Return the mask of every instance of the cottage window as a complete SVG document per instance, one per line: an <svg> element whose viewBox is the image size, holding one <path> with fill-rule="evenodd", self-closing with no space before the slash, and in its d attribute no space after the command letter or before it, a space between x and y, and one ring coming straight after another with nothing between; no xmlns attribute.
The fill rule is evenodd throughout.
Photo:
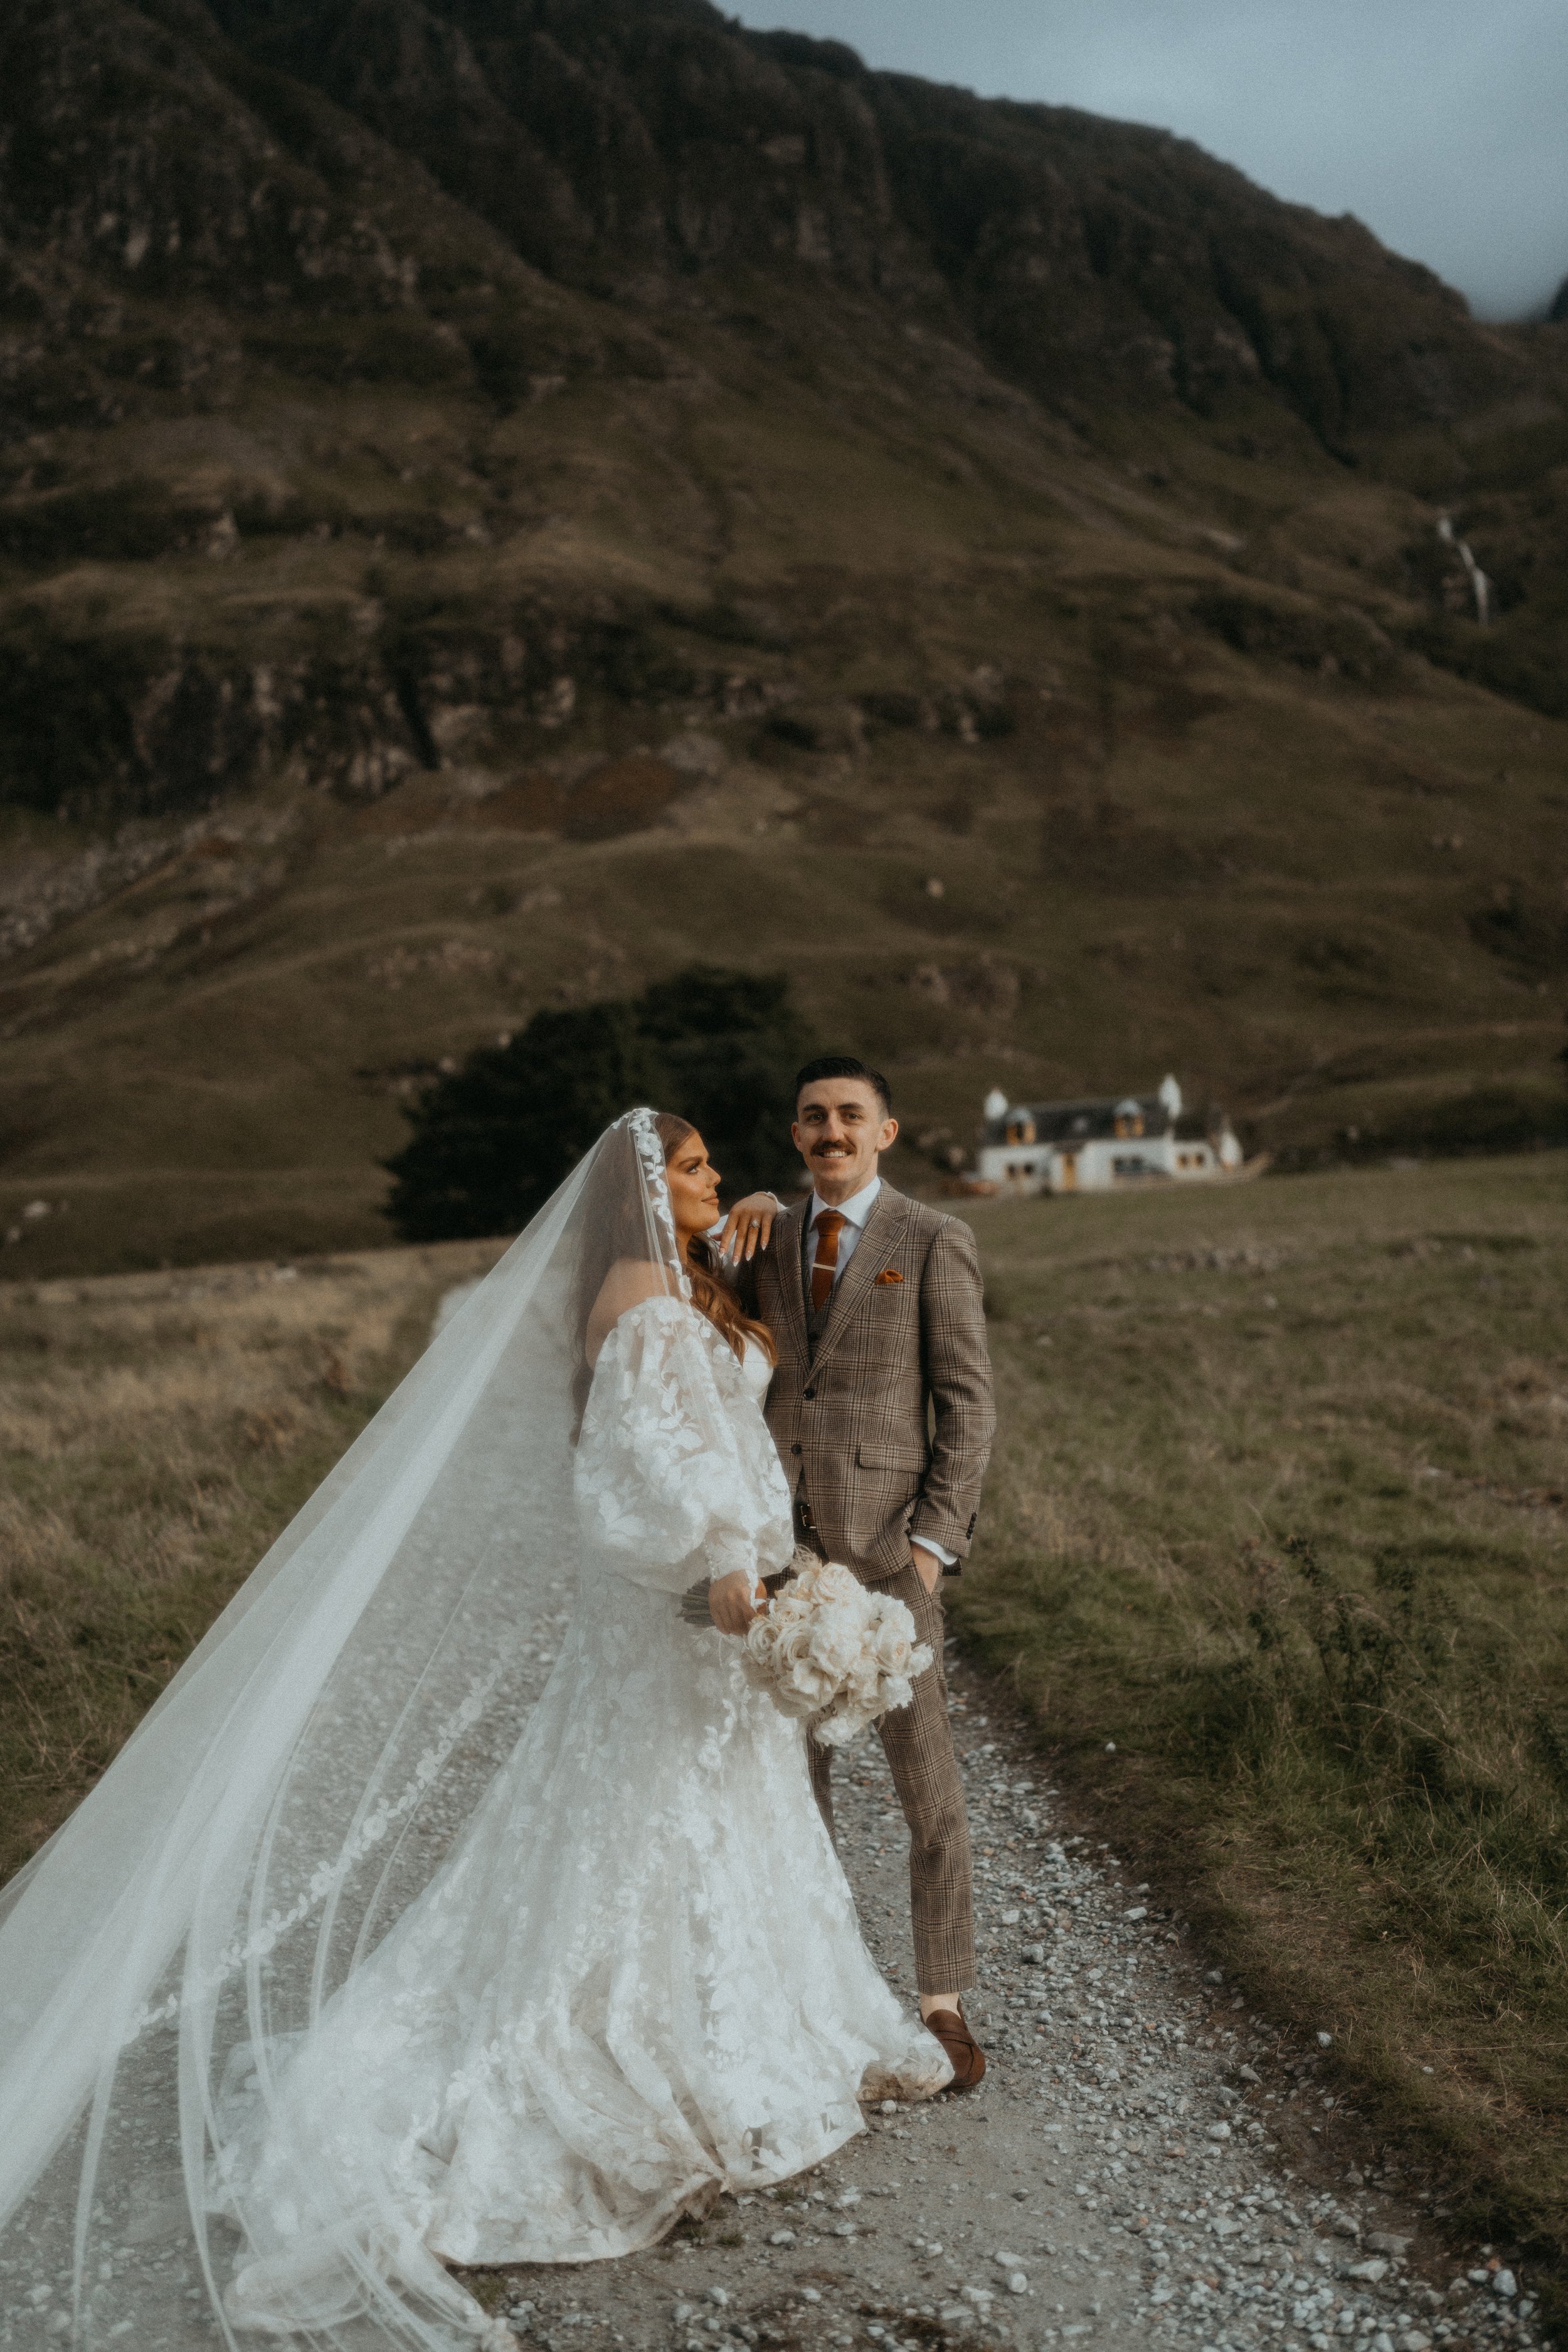
<svg viewBox="0 0 1568 2352"><path fill-rule="evenodd" d="M1008 1118L1006 1129L1006 1139L1009 1143L1027 1145L1035 1142L1037 1131L1034 1118L1028 1113L1016 1113Z"/></svg>

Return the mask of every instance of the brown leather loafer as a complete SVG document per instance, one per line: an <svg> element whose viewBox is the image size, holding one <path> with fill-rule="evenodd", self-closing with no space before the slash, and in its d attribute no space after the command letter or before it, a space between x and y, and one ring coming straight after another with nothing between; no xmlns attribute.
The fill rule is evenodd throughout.
<svg viewBox="0 0 1568 2352"><path fill-rule="evenodd" d="M926 2016L922 2021L942 2046L953 2066L952 2089L963 2090L978 2086L986 2070L985 2057L961 2013L953 2011L937 2010Z"/></svg>

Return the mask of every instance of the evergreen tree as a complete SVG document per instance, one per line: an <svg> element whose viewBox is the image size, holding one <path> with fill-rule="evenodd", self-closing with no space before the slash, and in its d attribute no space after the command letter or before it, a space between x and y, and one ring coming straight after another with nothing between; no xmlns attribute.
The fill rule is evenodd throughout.
<svg viewBox="0 0 1568 2352"><path fill-rule="evenodd" d="M755 975L715 966L695 965L647 988L637 1005L641 1032L658 1055L661 1072L658 1107L677 1111L700 1129L720 1172L727 1202L760 1187L777 1188L799 1180L800 1163L789 1139L795 1100L795 1073L816 1050L815 1038L791 1003L785 974Z"/></svg>
<svg viewBox="0 0 1568 2352"><path fill-rule="evenodd" d="M525 1224L616 1116L639 1103L679 1112L702 1132L731 1200L758 1186L785 1183L796 1166L789 1138L795 1070L813 1050L811 1036L790 1003L787 979L695 965L649 988L637 1000L610 1000L573 1011L542 1011L506 1045L478 1048L456 1073L437 1081L406 1115L415 1132L401 1152L385 1163L395 1181L385 1211L402 1239L419 1241L507 1234Z"/></svg>
<svg viewBox="0 0 1568 2352"><path fill-rule="evenodd" d="M515 1232L542 1206L603 1129L626 1108L649 1097L654 1075L630 1003L609 1001L575 1010L538 1012L507 1045L478 1048L454 1074L438 1079L406 1114L415 1132L403 1150L385 1163L395 1181L385 1211L402 1239L415 1241L480 1236Z"/></svg>

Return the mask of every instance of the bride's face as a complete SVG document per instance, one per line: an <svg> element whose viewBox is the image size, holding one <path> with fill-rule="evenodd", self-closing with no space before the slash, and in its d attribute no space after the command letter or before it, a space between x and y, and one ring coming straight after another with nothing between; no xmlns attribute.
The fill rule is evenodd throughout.
<svg viewBox="0 0 1568 2352"><path fill-rule="evenodd" d="M683 1243L689 1237L705 1232L719 1219L719 1174L709 1162L707 1148L700 1136L694 1134L684 1139L667 1160L667 1176L676 1226Z"/></svg>

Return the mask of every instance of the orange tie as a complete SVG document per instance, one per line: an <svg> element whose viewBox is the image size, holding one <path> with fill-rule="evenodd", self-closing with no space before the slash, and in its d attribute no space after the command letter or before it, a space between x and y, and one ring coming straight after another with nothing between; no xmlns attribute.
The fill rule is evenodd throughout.
<svg viewBox="0 0 1568 2352"><path fill-rule="evenodd" d="M813 1313L819 1314L826 1307L832 1293L838 1255L839 1235L847 1220L841 1213L827 1210L821 1214L815 1226L816 1250L812 1269L810 1296Z"/></svg>

